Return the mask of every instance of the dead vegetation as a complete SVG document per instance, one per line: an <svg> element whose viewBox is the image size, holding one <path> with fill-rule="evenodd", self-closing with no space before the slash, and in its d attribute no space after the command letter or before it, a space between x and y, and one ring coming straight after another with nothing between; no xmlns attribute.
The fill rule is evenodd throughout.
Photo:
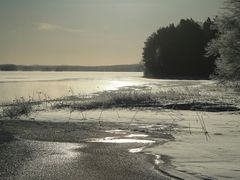
<svg viewBox="0 0 240 180"><path fill-rule="evenodd" d="M232 91L215 84L210 86L173 88L160 89L156 90L142 89L137 89L129 88L112 91L108 91L102 92L89 96L75 95L72 90L70 95L57 99L52 99L44 93L40 92L38 94L38 99L36 100L30 97L27 100L22 97L13 101L12 104L1 106L2 111L1 113L1 117L7 117L11 119L17 118L21 116L27 116L31 113L41 110L56 109L68 109L72 112L75 111L80 111L85 120L87 115L86 110L99 109L124 108L155 108L162 109L185 110L217 112L228 111L240 111L240 98Z"/></svg>
<svg viewBox="0 0 240 180"><path fill-rule="evenodd" d="M106 109L111 108L134 108L138 107L149 108L157 108L168 109L183 110L206 111L216 112L227 111L238 111L239 109L238 104L240 100L234 97L228 96L219 96L220 92L216 92L212 91L206 92L202 89L185 87L186 88L179 88L163 89L158 91L146 90L124 90L108 91L96 94L90 97L80 97L76 95L74 99L73 96L67 97L63 100L57 101L54 104L54 108L60 109L63 108L68 108L74 110Z"/></svg>

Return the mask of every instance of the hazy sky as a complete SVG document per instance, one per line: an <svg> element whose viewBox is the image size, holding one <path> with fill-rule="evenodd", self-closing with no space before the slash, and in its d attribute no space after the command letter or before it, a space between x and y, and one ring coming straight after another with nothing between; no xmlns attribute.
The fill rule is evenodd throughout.
<svg viewBox="0 0 240 180"><path fill-rule="evenodd" d="M219 12L224 0L0 0L0 64L10 63L19 64L47 64L54 65L58 64L81 65L98 65L127 64L138 63L141 59L142 50L144 42L149 35L160 27L165 26L171 23L178 23L181 18L192 18L198 21L204 20L208 17L214 17Z"/></svg>

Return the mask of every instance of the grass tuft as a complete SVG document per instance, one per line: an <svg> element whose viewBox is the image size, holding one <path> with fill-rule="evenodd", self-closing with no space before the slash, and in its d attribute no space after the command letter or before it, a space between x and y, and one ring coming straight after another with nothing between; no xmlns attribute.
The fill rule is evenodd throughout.
<svg viewBox="0 0 240 180"><path fill-rule="evenodd" d="M17 99L13 101L13 103L7 106L2 107L2 117L7 117L11 119L18 118L23 115L28 116L29 116L33 109L33 103L31 99L27 100L26 100L22 97L19 99Z"/></svg>
<svg viewBox="0 0 240 180"><path fill-rule="evenodd" d="M8 117L11 119L18 118L23 115L28 116L34 111L41 108L46 110L49 108L62 109L67 108L72 111L79 110L82 114L84 120L87 114L83 114L84 111L94 109L128 108L158 108L167 109L184 110L207 111L217 112L226 111L240 111L240 98L233 92L215 84L209 85L198 87L164 88L156 90L140 89L135 89L131 88L112 91L107 91L89 96L75 95L73 91L71 91L70 95L57 99L52 99L45 94L40 92L39 95L38 100L34 100L31 97L27 100L22 97L20 99L16 99L12 104L1 106L2 110L1 117Z"/></svg>
<svg viewBox="0 0 240 180"><path fill-rule="evenodd" d="M240 109L233 104L239 104L234 102L239 100L221 96L213 90L211 92L207 92L198 88L192 88L186 87L184 88L178 88L164 89L156 91L148 90L124 90L108 91L101 93L95 95L90 97L79 97L71 98L74 96L65 97L64 100L55 102L54 107L58 109L65 108L69 108L73 110L86 110L95 109L118 108L127 108L148 107L152 108L154 107L166 109L187 110L213 111L235 111Z"/></svg>

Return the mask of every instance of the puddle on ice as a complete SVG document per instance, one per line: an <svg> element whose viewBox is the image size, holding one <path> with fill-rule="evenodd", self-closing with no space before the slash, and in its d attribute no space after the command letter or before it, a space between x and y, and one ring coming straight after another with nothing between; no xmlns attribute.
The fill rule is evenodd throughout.
<svg viewBox="0 0 240 180"><path fill-rule="evenodd" d="M116 137L111 137L97 138L93 138L88 140L87 142L91 142L106 143L112 143L117 144L130 143L145 144L150 144L155 143L155 141L147 139L142 139L149 136L145 134L128 134L127 136L127 131L123 130L106 130L105 132L112 133L112 134L116 134L120 135ZM127 150L131 153L137 153L142 151L145 147L146 146L143 146L141 147L129 149ZM137 139L138 138L140 139Z"/></svg>
<svg viewBox="0 0 240 180"><path fill-rule="evenodd" d="M169 127L166 125L148 125L142 124L137 127L143 129L156 130L161 130L159 129L163 130Z"/></svg>
<svg viewBox="0 0 240 180"><path fill-rule="evenodd" d="M145 147L141 147L137 148L129 149L129 152L132 153L137 153L142 151Z"/></svg>
<svg viewBox="0 0 240 180"><path fill-rule="evenodd" d="M116 129L118 130L107 130L104 132L115 134L124 135L128 133L124 130L120 130ZM123 136L128 138L137 137L148 137L148 135L144 134L130 134L125 136Z"/></svg>
<svg viewBox="0 0 240 180"><path fill-rule="evenodd" d="M160 159L160 155L155 155L155 157L156 157L154 161L156 165L160 164L161 162L163 165L164 162Z"/></svg>
<svg viewBox="0 0 240 180"><path fill-rule="evenodd" d="M124 136L129 138L136 137L148 137L148 135L144 134L131 134L126 136Z"/></svg>
<svg viewBox="0 0 240 180"><path fill-rule="evenodd" d="M107 137L103 138L99 138L91 139L87 142L94 142L109 143L140 143L147 144L156 142L152 140L140 139L136 139L122 138Z"/></svg>
<svg viewBox="0 0 240 180"><path fill-rule="evenodd" d="M107 130L104 132L115 134L126 134L126 131L122 130Z"/></svg>
<svg viewBox="0 0 240 180"><path fill-rule="evenodd" d="M111 140L115 138L116 137L106 137L103 139L107 140Z"/></svg>

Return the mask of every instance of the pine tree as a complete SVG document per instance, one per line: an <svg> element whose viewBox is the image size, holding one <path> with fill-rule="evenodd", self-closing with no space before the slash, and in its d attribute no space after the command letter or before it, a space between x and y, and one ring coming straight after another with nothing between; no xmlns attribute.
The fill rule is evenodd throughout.
<svg viewBox="0 0 240 180"><path fill-rule="evenodd" d="M213 23L209 17L203 24L197 22L192 19L182 19L177 25L171 24L169 26L160 28L148 38L145 44L143 51L143 57L142 61L144 66L145 66L144 73L146 77L163 78L192 78L190 79L199 78L208 78L211 73L213 73L214 68L214 64L216 57L212 56L206 57L204 56L205 52L205 48L207 44L211 39L216 37L216 30L212 30L210 27Z"/></svg>

